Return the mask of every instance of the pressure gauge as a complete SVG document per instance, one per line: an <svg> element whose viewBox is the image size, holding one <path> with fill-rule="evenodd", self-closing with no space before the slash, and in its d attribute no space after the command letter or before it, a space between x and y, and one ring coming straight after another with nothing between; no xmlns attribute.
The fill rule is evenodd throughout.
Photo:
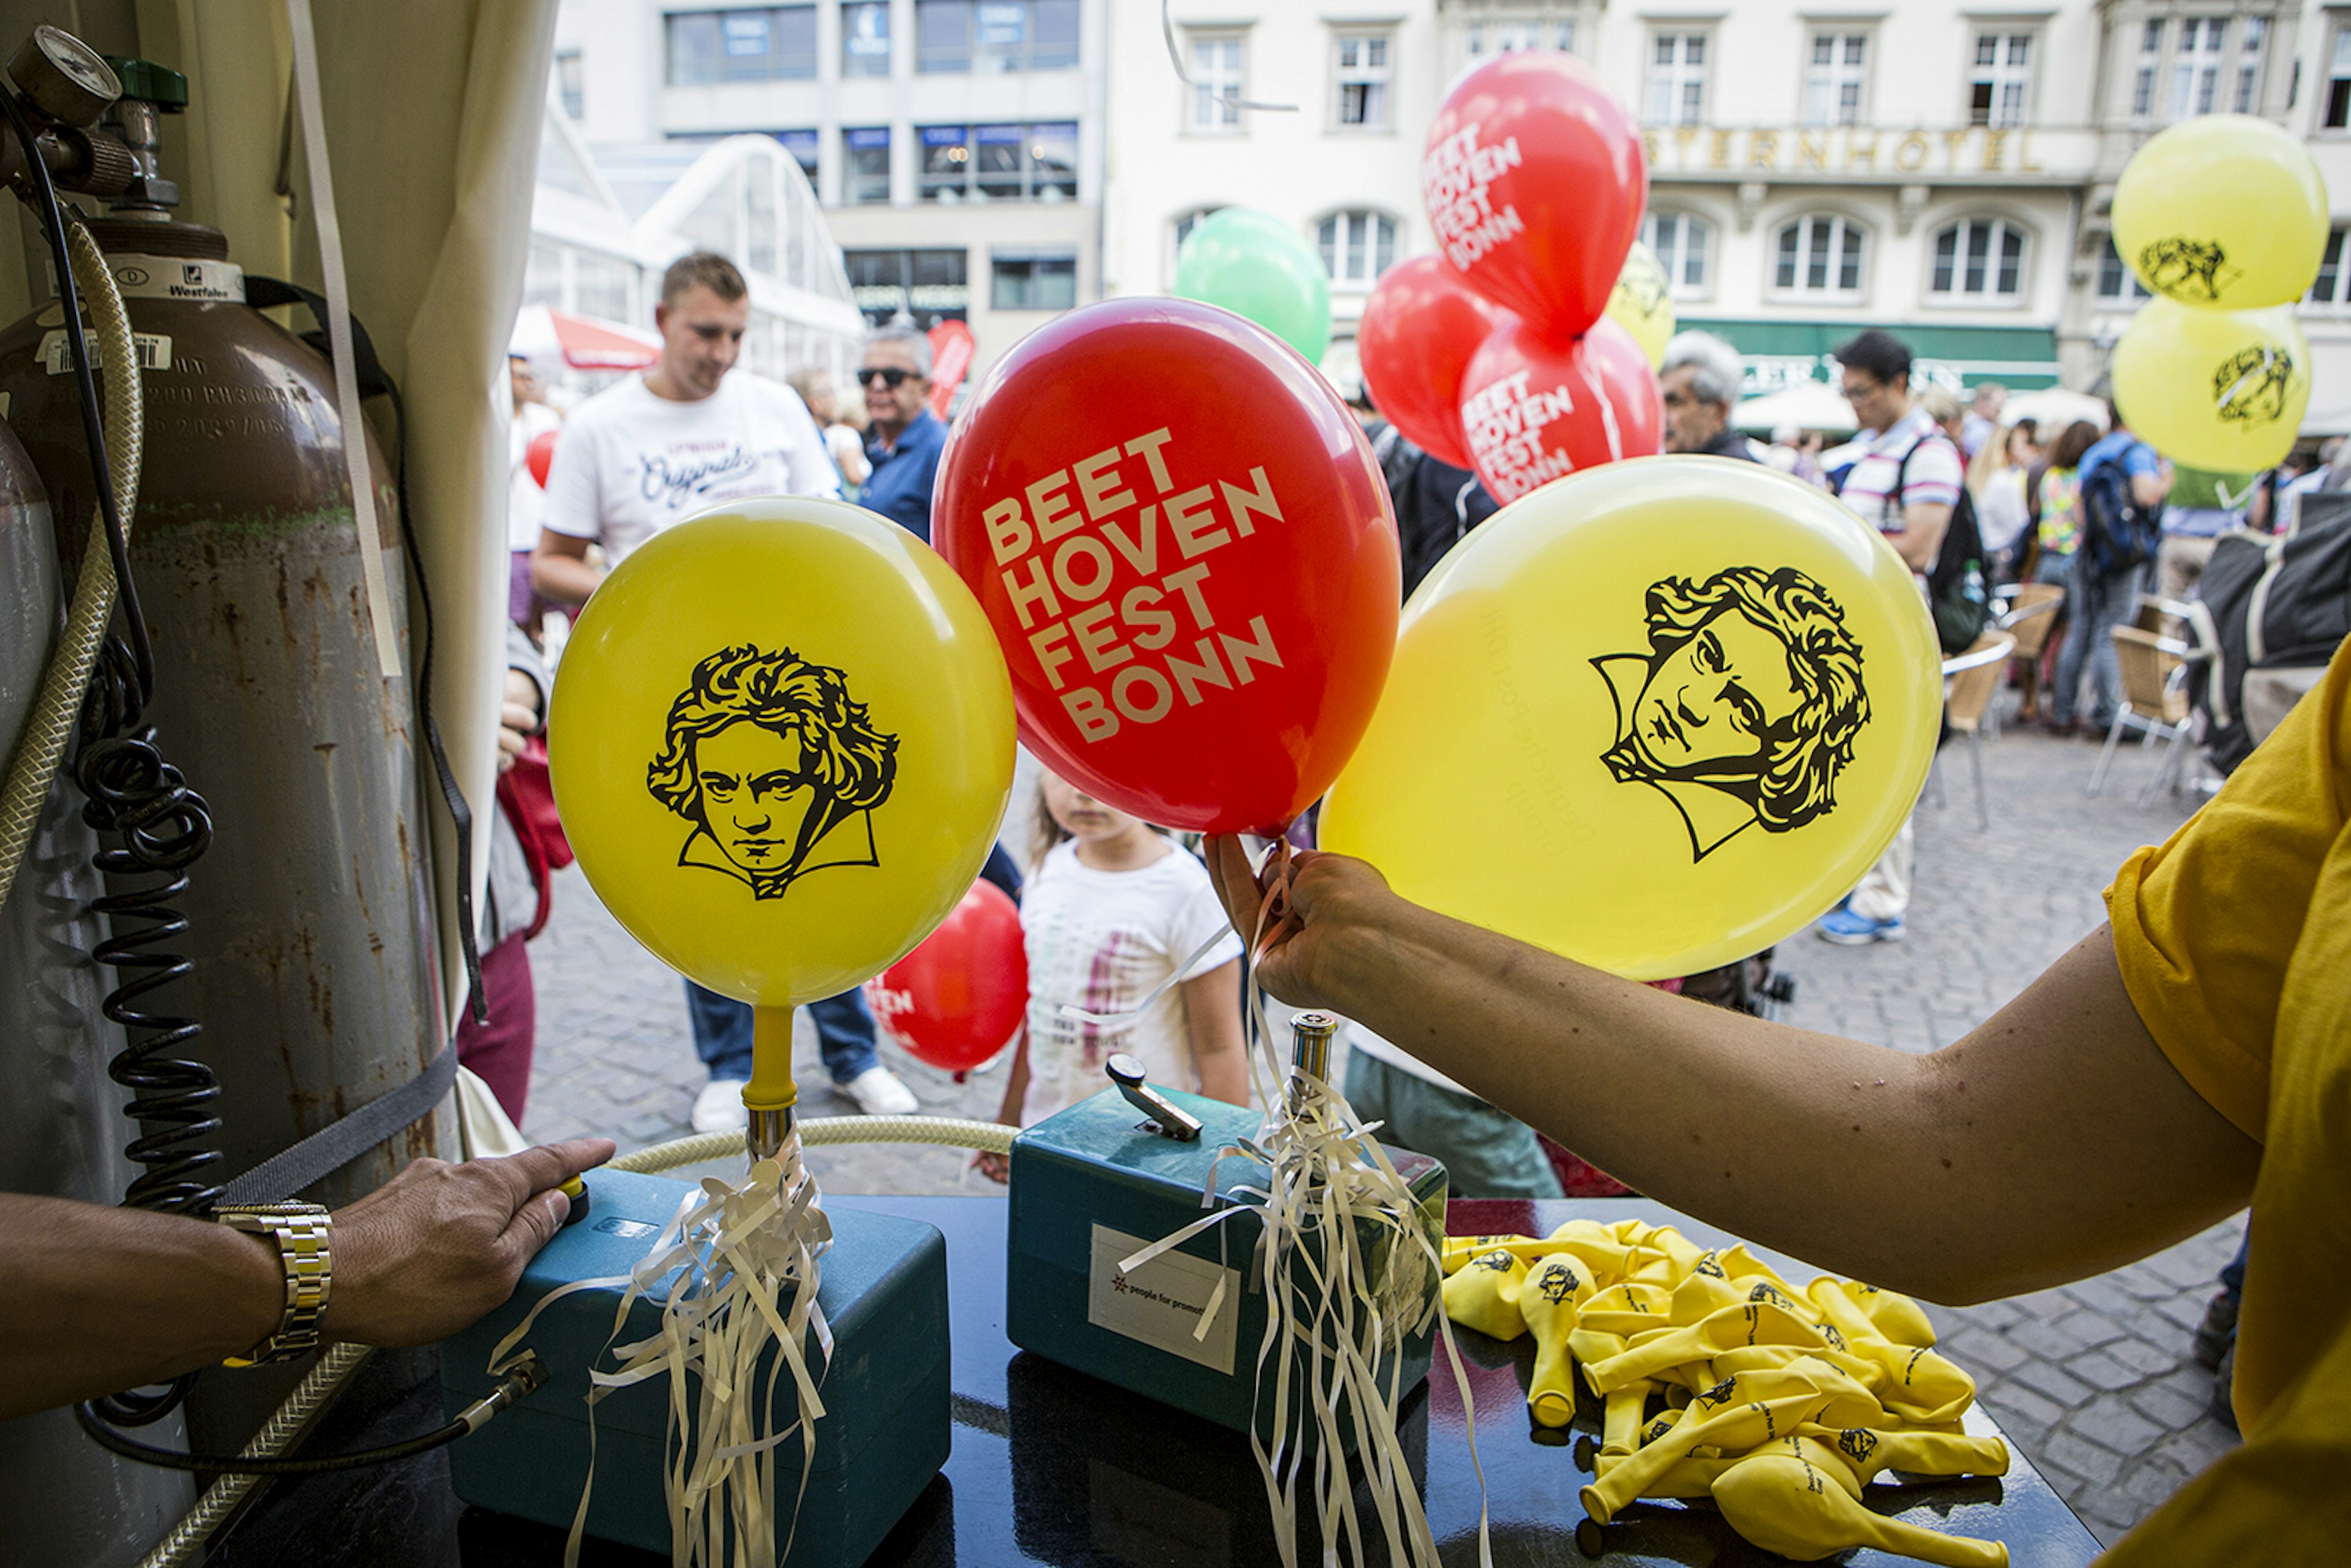
<svg viewBox="0 0 2351 1568"><path fill-rule="evenodd" d="M8 71L17 87L37 110L51 120L79 128L91 126L121 94L121 85L102 57L87 44L53 26L39 25L9 60Z"/></svg>

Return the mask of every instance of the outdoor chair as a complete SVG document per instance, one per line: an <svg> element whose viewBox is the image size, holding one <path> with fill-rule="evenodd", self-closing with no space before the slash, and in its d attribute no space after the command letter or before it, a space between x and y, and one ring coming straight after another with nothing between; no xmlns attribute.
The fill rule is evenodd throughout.
<svg viewBox="0 0 2351 1568"><path fill-rule="evenodd" d="M1991 624L1994 631L2010 633L2015 639L2010 664L2018 660L2037 661L2043 656L2057 612L2065 599L2065 589L2056 584L2032 582L2013 584L1994 592L1995 617ZM2000 710L1996 702L1987 706L1984 719L1994 738L2000 735Z"/></svg>
<svg viewBox="0 0 2351 1568"><path fill-rule="evenodd" d="M1995 629L1986 631L1966 653L1944 661L1941 667L1946 683L1945 719L1952 732L1966 738L1975 783L1980 831L1989 828L1988 806L1981 766L1982 731L1984 721L2009 661L2017 647L2014 634ZM1938 803L1943 800L1938 758L1936 775Z"/></svg>
<svg viewBox="0 0 2351 1568"><path fill-rule="evenodd" d="M2124 694L2085 793L2094 797L2100 794L2125 727L2136 725L2143 733L2142 747L2151 748L2160 740L2168 742L2161 767L2138 797L2141 807L2149 801L2159 786L2175 779L2185 755L2190 710L2185 685L2189 664L2206 656L2203 651L2135 625L2119 625L2111 629Z"/></svg>

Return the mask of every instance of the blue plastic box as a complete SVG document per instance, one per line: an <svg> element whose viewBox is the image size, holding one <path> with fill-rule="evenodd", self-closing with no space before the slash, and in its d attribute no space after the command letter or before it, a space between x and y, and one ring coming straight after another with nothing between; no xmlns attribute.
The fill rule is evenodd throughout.
<svg viewBox="0 0 2351 1568"><path fill-rule="evenodd" d="M820 1390L826 1407L788 1563L799 1568L850 1568L863 1563L947 1459L950 1444L949 1346L945 1241L935 1227L886 1215L832 1211L833 1243L822 1260L819 1300L835 1340ZM603 1370L621 1291L601 1288L564 1298L538 1316L527 1343L549 1367L549 1384L449 1449L453 1485L460 1499L480 1507L568 1529L589 1476L588 1371L592 1361ZM624 1172L590 1172L590 1212L538 1253L508 1303L442 1347L444 1406L452 1415L495 1386L486 1371L493 1348L546 1293L575 1280L627 1275L691 1190L687 1184ZM653 1552L667 1553L672 1539L664 1487L667 1380L656 1379L607 1396L595 1408L595 1472L587 1533ZM796 1438L776 1449L778 1520L789 1517L799 1484L802 1449ZM658 1307L640 1299L618 1343L657 1332ZM793 1420L797 1399L787 1373L777 1394L776 1426ZM812 1335L804 1349L812 1369L824 1364Z"/></svg>
<svg viewBox="0 0 2351 1568"><path fill-rule="evenodd" d="M1217 1159L1219 1151L1261 1131L1259 1113L1164 1088L1158 1091L1205 1124L1197 1142L1178 1143L1148 1131L1135 1108L1114 1091L1098 1094L1026 1130L1013 1143L1009 1194L1007 1333L1024 1349L1232 1428L1270 1436L1271 1375L1260 1398L1255 1364L1266 1322L1265 1299L1251 1264L1263 1223L1254 1212L1222 1222L1127 1277L1116 1267L1123 1259L1199 1219L1213 1166L1217 1203L1256 1208L1262 1200L1235 1189L1264 1181L1264 1166L1241 1156ZM1441 1165L1418 1155L1391 1150L1389 1155L1420 1203L1425 1233L1434 1245L1442 1235L1447 1177ZM1400 1395L1417 1386L1428 1371L1433 1325L1404 1341ZM1438 1291L1438 1270L1432 1261L1421 1271L1417 1301L1424 1306ZM1226 1293L1204 1336L1196 1333L1220 1280ZM1394 1233L1374 1238L1374 1268L1382 1267ZM1378 1364L1384 1382L1395 1352Z"/></svg>

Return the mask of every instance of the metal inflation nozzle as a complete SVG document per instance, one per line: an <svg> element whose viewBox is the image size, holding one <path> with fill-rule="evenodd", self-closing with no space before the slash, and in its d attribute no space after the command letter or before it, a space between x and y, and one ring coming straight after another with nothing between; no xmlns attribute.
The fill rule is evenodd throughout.
<svg viewBox="0 0 2351 1568"><path fill-rule="evenodd" d="M1204 1124L1175 1104L1147 1082L1147 1071L1138 1059L1127 1053L1114 1053L1105 1062L1105 1072L1125 1099L1149 1119L1146 1124L1156 1134L1182 1143L1198 1140Z"/></svg>

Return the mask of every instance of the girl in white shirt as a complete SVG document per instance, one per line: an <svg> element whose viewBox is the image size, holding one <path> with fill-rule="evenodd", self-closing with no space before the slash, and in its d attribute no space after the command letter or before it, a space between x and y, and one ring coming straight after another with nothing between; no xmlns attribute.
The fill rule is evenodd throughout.
<svg viewBox="0 0 2351 1568"><path fill-rule="evenodd" d="M1123 1052L1140 1058L1154 1082L1243 1105L1251 1102L1240 1008L1240 947L1202 863L1140 819L1112 809L1047 770L1041 776L1035 858L1020 906L1030 990L1026 1024L1008 1077L998 1121L1026 1126L1109 1087L1103 1065L1111 1054ZM1101 1016L1128 1013L1189 959L1182 977L1130 1022L1095 1025L1063 1015L1065 1003ZM1004 1180L1004 1162L983 1155L981 1168ZM1197 959L1192 957L1220 930L1224 936Z"/></svg>

